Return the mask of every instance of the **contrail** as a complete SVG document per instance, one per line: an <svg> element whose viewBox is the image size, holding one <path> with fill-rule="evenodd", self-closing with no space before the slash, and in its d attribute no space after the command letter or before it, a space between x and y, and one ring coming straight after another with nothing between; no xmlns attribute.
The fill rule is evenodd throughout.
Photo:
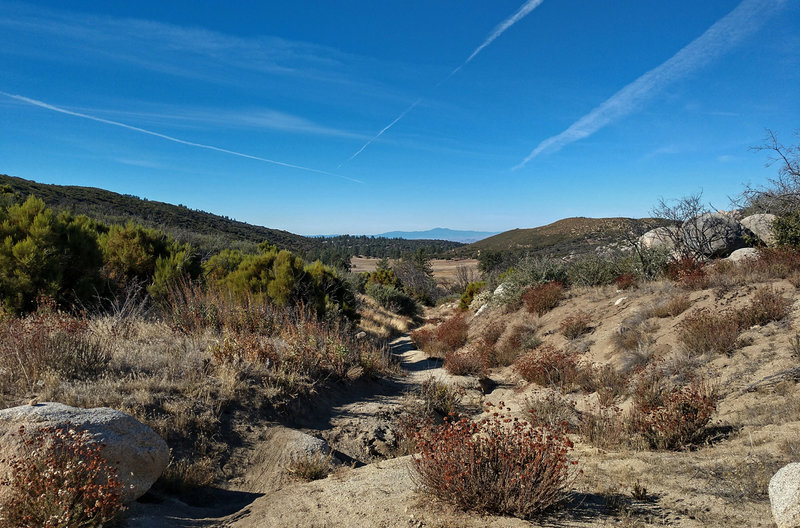
<svg viewBox="0 0 800 528"><path fill-rule="evenodd" d="M496 26L494 29L481 45L477 47L467 59L434 86L434 90L448 80L466 65L486 47L508 29L540 5L545 0L528 0L511 16ZM338 169L343 164L352 160L367 148L372 143L398 122L417 106L422 102L423 98L419 98L400 114L390 123L381 130L343 163L339 164Z"/></svg>
<svg viewBox="0 0 800 528"><path fill-rule="evenodd" d="M540 5L545 0L529 0L520 7L516 13L498 25L481 45L477 47L467 59L450 74L451 76L461 69L467 64L485 48L508 29L519 21Z"/></svg>
<svg viewBox="0 0 800 528"><path fill-rule="evenodd" d="M366 142L363 146L344 162L340 163L336 168L340 168L344 163L352 160L362 152L373 142L377 139L384 133L418 105L422 100L422 98L418 99L407 108L397 117L390 123L382 129L373 137Z"/></svg>
<svg viewBox="0 0 800 528"><path fill-rule="evenodd" d="M712 61L761 27L771 15L784 5L787 0L745 0L727 15L716 22L700 36L679 51L665 62L644 74L577 121L560 134L545 139L520 163L511 169L516 170L523 167L531 160L543 152L555 152L567 145L591 135L606 125L629 114L669 84Z"/></svg>
<svg viewBox="0 0 800 528"><path fill-rule="evenodd" d="M12 94L0 91L1 95L32 105L60 113L119 127L189 146L210 150L240 157L264 162L276 165L345 179L357 183L364 183L359 180L321 170L269 159L239 152L219 147L188 141L145 129L123 123L73 111L58 107L44 102L19 95Z"/></svg>

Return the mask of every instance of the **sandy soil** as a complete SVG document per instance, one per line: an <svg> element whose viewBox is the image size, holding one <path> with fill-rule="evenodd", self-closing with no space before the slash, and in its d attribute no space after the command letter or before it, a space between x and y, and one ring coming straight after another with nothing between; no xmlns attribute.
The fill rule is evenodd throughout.
<svg viewBox="0 0 800 528"><path fill-rule="evenodd" d="M640 451L627 448L604 450L578 442L574 452L582 472L577 478L571 500L565 508L535 522L459 512L416 490L408 457L392 458L392 420L400 413L407 394L431 375L466 388L465 399L474 403L503 401L522 415L529 400L549 391L523 382L510 367L490 372L498 387L484 397L474 377L452 376L414 347L407 335L393 342L393 350L401 359L405 375L335 388L313 404L298 407L284 423L252 424L230 462L230 477L223 488L182 499L150 495L132 507L125 524L130 527L199 526L239 528L356 526L363 527L482 527L550 526L571 527L608 526L642 527L653 526L773 526L765 484L778 468L800 456L800 390L794 381L749 385L798 364L792 356L794 332L800 322L800 293L785 280L770 284L795 304L788 320L750 329L743 333L741 346L731 354L712 357L696 368L703 369L721 396L708 442L690 450L670 452ZM585 361L624 367L636 358L615 346L615 335L641 311L680 292L672 285L655 283L623 293L611 287L571 291L558 307L541 318L519 311L491 310L471 319L470 333L473 340L490 324L501 322L506 326L501 343L518 323L535 326L540 336L557 346L576 347ZM697 308L720 310L742 306L751 300L755 287L690 292L691 308L679 316L652 320L650 351L680 361L676 334L683 318ZM286 472L287 450L301 433L327 440L338 459L347 463L325 479L308 483L296 481ZM590 334L569 342L559 333L559 323L579 309L593 318ZM566 395L580 410L590 407L597 396L574 392ZM631 492L636 485L646 488L645 498L634 499ZM442 306L437 315L447 315L454 307Z"/></svg>

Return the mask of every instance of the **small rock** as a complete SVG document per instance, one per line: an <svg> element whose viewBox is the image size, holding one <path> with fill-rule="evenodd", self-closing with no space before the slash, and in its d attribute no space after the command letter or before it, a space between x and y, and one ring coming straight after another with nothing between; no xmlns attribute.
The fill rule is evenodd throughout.
<svg viewBox="0 0 800 528"><path fill-rule="evenodd" d="M359 340L363 339L367 337L367 333L364 331L360 331L362 332L357 333L355 337Z"/></svg>
<svg viewBox="0 0 800 528"><path fill-rule="evenodd" d="M790 463L779 470L770 480L768 490L773 516L778 528L797 528L800 524L800 463Z"/></svg>
<svg viewBox="0 0 800 528"><path fill-rule="evenodd" d="M623 296L615 301L614 305L617 306L618 306L627 300L627 296Z"/></svg>

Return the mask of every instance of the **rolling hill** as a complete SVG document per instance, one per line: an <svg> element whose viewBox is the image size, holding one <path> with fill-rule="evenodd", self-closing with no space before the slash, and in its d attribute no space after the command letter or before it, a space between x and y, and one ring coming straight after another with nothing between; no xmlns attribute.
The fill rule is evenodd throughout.
<svg viewBox="0 0 800 528"><path fill-rule="evenodd" d="M590 252L599 247L619 243L629 233L636 232L640 233L659 226L669 224L666 220L650 218L641 219L621 218L599 218L571 217L541 227L522 229L515 229L492 236L456 250L458 255L473 255L484 250L527 252L534 255L551 256L557 257Z"/></svg>

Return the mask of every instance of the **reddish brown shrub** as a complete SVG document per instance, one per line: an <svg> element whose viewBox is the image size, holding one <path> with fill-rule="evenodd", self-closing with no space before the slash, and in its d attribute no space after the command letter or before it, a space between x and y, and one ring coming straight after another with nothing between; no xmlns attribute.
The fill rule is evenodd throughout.
<svg viewBox="0 0 800 528"><path fill-rule="evenodd" d="M691 290L699 290L708 287L709 281L703 262L694 258L687 256L681 258L670 263L667 268L667 276L683 288Z"/></svg>
<svg viewBox="0 0 800 528"><path fill-rule="evenodd" d="M411 337L419 349L425 351L429 356L436 357L443 359L448 352L452 352L465 345L468 337L468 327L465 314L461 313L457 314L440 324L434 329L420 329L411 333Z"/></svg>
<svg viewBox="0 0 800 528"><path fill-rule="evenodd" d="M582 389L588 393L597 392L600 405L606 407L612 405L616 398L626 393L627 387L627 377L619 373L613 366L606 364L601 366L581 366L578 370L576 382Z"/></svg>
<svg viewBox="0 0 800 528"><path fill-rule="evenodd" d="M110 466L101 455L101 446L92 440L93 436L89 432L66 428L41 428L30 437L22 426L18 432L23 441L24 454L13 456L6 461L11 469L9 480L1 483L9 488L9 495L0 507L0 518L4 526L21 527L70 528L76 527L99 528L116 517L123 509L120 493L121 487L116 468Z"/></svg>
<svg viewBox="0 0 800 528"><path fill-rule="evenodd" d="M548 343L538 348L530 351L518 359L514 364L515 370L526 380L544 386L551 386L566 390L570 388L577 380L577 355L554 347Z"/></svg>
<svg viewBox="0 0 800 528"><path fill-rule="evenodd" d="M783 248L761 248L759 251L759 258L746 261L746 265L767 275L768 278L785 278L795 272L800 271L800 251L795 249Z"/></svg>
<svg viewBox="0 0 800 528"><path fill-rule="evenodd" d="M716 408L717 397L704 383L695 383L685 387L673 389L664 399L663 404L655 407L634 406L630 418L630 430L643 436L653 449L676 449L689 445L698 439Z"/></svg>
<svg viewBox="0 0 800 528"><path fill-rule="evenodd" d="M590 325L592 321L591 317L587 312L580 311L567 317L560 324L560 332L568 339L574 339L586 333L591 329Z"/></svg>
<svg viewBox="0 0 800 528"><path fill-rule="evenodd" d="M579 433L587 443L602 448L611 448L623 445L628 441L629 435L626 429L621 409L614 407L605 407L601 406L595 410L588 410L582 413L580 417L578 428Z"/></svg>
<svg viewBox="0 0 800 528"><path fill-rule="evenodd" d="M678 340L689 354L702 354L710 352L723 353L731 353L735 348L740 329L740 323L735 315L727 313L715 314L706 309L701 309L687 315L679 325Z"/></svg>
<svg viewBox="0 0 800 528"><path fill-rule="evenodd" d="M623 273L614 279L616 286L620 289L625 290L631 288L637 284L637 279L635 275L631 273Z"/></svg>
<svg viewBox="0 0 800 528"><path fill-rule="evenodd" d="M483 373L489 366L490 359L487 354L487 349L477 346L455 351L448 351L445 355L443 367L449 372L454 375L475 375Z"/></svg>
<svg viewBox="0 0 800 528"><path fill-rule="evenodd" d="M500 402L500 409L488 418L476 423L467 418L447 422L431 434L420 434L415 438L421 453L413 459L416 480L423 489L441 499L468 510L511 515L527 519L543 512L557 504L564 498L572 480L568 455L572 445L568 437L559 429L546 426L534 426L525 421L509 418L505 413Z"/></svg>
<svg viewBox="0 0 800 528"><path fill-rule="evenodd" d="M557 305L563 294L563 286L561 282L554 281L543 284L532 286L525 290L522 295L522 299L526 308L529 313L534 313L541 316L553 309Z"/></svg>
<svg viewBox="0 0 800 528"><path fill-rule="evenodd" d="M483 342L490 346L494 346L498 341L501 336L505 330L505 322L501 321L498 321L491 323L485 327L481 335Z"/></svg>

